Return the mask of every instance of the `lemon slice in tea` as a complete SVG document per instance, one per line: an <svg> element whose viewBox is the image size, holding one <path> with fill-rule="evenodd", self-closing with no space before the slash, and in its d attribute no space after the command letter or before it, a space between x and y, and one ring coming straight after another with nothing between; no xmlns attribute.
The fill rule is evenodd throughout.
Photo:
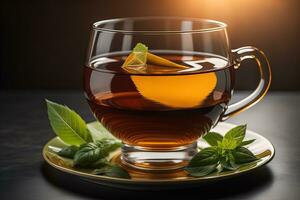
<svg viewBox="0 0 300 200"><path fill-rule="evenodd" d="M195 107L200 106L207 97L212 92L216 85L217 81L216 75L213 71L209 73L204 73L189 75L162 76L137 76L133 75L131 78L136 87L139 92L143 97L161 104L169 107L176 108L191 108Z"/></svg>
<svg viewBox="0 0 300 200"><path fill-rule="evenodd" d="M162 66L164 67L175 68L186 69L189 67L182 65L180 65L176 63L161 57L148 52L148 47L141 43L138 43L134 48L133 50L126 59L122 66L122 68L126 71L130 73L147 73L147 63L154 65Z"/></svg>
<svg viewBox="0 0 300 200"><path fill-rule="evenodd" d="M214 89L217 83L217 78L215 72L208 72L210 73L189 74L182 74L166 76L154 76L132 75L131 78L139 93L145 98L172 108L192 108L201 105ZM153 65L157 65L168 68L181 68L185 69L189 67L178 64L148 52L148 49L144 44L138 43L131 54L127 58L122 67L122 68L131 73L142 72L140 71L147 72L147 63L151 63ZM134 55L137 53L142 53L140 54Z"/></svg>
<svg viewBox="0 0 300 200"><path fill-rule="evenodd" d="M167 67L178 68L184 69L188 69L189 67L182 65L176 63L161 57L148 52L147 55L147 63L151 64L156 65Z"/></svg>

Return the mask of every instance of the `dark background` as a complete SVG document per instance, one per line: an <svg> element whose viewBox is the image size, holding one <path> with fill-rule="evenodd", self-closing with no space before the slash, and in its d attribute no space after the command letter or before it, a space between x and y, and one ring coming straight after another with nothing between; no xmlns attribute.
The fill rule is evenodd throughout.
<svg viewBox="0 0 300 200"><path fill-rule="evenodd" d="M300 54L298 49L300 45L300 0L118 0L0 0L0 159L0 187L1 199L43 200L52 199L112 199L113 195L121 199L204 199L283 200L298 200L300 195L299 185L300 175L299 121L300 107L300 92L273 91L268 93L263 101L246 111L227 121L236 124L248 124L249 129L256 131L270 140L276 148L276 155L273 161L259 171L215 184L201 185L193 190L168 191L164 193L137 191L132 192L106 189L87 183L76 177L58 171L46 164L41 155L43 146L54 134L50 127L47 117L44 99L50 99L57 102L64 103L80 113L82 117L88 121L94 120L81 91L82 70L91 24L97 20L120 17L160 15L209 18L223 21L229 25L229 33L233 49L247 45L252 45L264 50L271 62L273 73L272 90L300 90ZM252 89L258 80L254 78L257 72L253 62L246 62L238 72L237 89ZM242 99L248 92L238 92L233 98Z"/></svg>
<svg viewBox="0 0 300 200"><path fill-rule="evenodd" d="M1 26L0 39L1 47L0 89L81 89L82 69L92 23L101 19L136 16L175 16L208 18L223 21L229 25L229 34L233 48L248 45L252 45L264 50L270 60L273 71L273 77L272 90L300 90L300 65L300 55L299 51L300 43L300 1L294 0L160 0L118 0L28 0L24 1L12 0L1 0L0 7L1 14L0 18ZM237 89L251 89L255 87L257 80L255 76L257 72L254 63L246 61L240 71L237 81Z"/></svg>

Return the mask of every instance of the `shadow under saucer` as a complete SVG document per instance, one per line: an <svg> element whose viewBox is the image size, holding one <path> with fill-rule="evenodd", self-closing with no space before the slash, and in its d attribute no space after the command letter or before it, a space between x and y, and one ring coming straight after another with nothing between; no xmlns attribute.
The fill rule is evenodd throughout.
<svg viewBox="0 0 300 200"><path fill-rule="evenodd" d="M101 185L91 183L79 178L76 176L62 172L45 163L41 166L42 173L47 181L51 184L59 188L76 194L82 196L93 198L116 199L114 198L131 199L141 198L146 199L154 198L158 200L161 199L180 199L188 197L190 198L194 196L198 198L218 199L223 198L237 196L241 198L246 195L248 196L254 193L259 193L272 185L273 181L273 174L270 168L266 166L257 169L244 174L227 179L208 182L198 183L188 187L179 187L174 190L170 190L162 185L160 188L154 187L155 192L147 190L148 191L143 191L142 189L136 190L119 189Z"/></svg>

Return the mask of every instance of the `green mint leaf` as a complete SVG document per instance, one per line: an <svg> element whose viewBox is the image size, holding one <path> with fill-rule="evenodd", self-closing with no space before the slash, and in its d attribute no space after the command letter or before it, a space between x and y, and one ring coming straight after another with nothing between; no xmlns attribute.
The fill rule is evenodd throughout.
<svg viewBox="0 0 300 200"><path fill-rule="evenodd" d="M134 54L135 58L129 65L130 66L142 66L146 65L147 60L147 56L148 48L147 46L141 43L137 43L132 52Z"/></svg>
<svg viewBox="0 0 300 200"><path fill-rule="evenodd" d="M185 167L185 169L190 175L195 176L204 176L214 171L218 165L219 160L219 156L216 147L209 147L202 150L193 157L189 163L187 167Z"/></svg>
<svg viewBox="0 0 300 200"><path fill-rule="evenodd" d="M232 152L227 150L224 156L222 158L221 156L220 163L224 170L225 169L230 170L234 170L238 169L239 166L235 163L235 160L233 154L232 156Z"/></svg>
<svg viewBox="0 0 300 200"><path fill-rule="evenodd" d="M58 135L61 140L67 144L79 146L80 145L88 142L92 142L92 138L88 130L85 122L77 113L66 106L58 104L48 100L46 100L48 111L48 117L50 121L51 126L54 132Z"/></svg>
<svg viewBox="0 0 300 200"><path fill-rule="evenodd" d="M213 172L217 169L218 164L213 164L211 165L195 167L186 167L185 169L189 174L190 175L196 177L200 177L205 176Z"/></svg>
<svg viewBox="0 0 300 200"><path fill-rule="evenodd" d="M122 178L129 179L131 178L128 172L119 166L115 165L111 166L107 166L99 169L94 170L93 173L94 174L99 175L103 175L111 177Z"/></svg>
<svg viewBox="0 0 300 200"><path fill-rule="evenodd" d="M241 146L245 146L250 144L256 140L254 139L250 139L252 140L247 140L242 142L240 145Z"/></svg>
<svg viewBox="0 0 300 200"><path fill-rule="evenodd" d="M94 143L89 143L82 145L78 151L76 153L74 157L74 162L75 166L86 168L89 168L94 166L97 161L106 157L111 152L115 150L121 146L121 143L117 141L112 139L104 138L104 139L97 141Z"/></svg>
<svg viewBox="0 0 300 200"><path fill-rule="evenodd" d="M105 158L110 152L114 151L122 146L122 143L116 140L108 138L103 138L103 139L95 141L95 143L98 147L99 148L101 149L101 153Z"/></svg>
<svg viewBox="0 0 300 200"><path fill-rule="evenodd" d="M97 121L87 124L87 127L91 134L93 139L94 139L94 141L103 139L104 138L108 138L117 140L119 140L115 138L102 124Z"/></svg>
<svg viewBox="0 0 300 200"><path fill-rule="evenodd" d="M148 47L145 45L141 43L137 43L135 47L133 48L133 52L138 52L147 53L148 51Z"/></svg>
<svg viewBox="0 0 300 200"><path fill-rule="evenodd" d="M218 147L224 150L231 150L236 148L237 147L237 143L236 140L224 138L223 139L221 143L218 143Z"/></svg>
<svg viewBox="0 0 300 200"><path fill-rule="evenodd" d="M226 158L222 158L220 161L221 166L225 169L230 170L234 170L238 169L239 166L234 163L236 162L229 160L224 159Z"/></svg>
<svg viewBox="0 0 300 200"><path fill-rule="evenodd" d="M74 145L70 146L68 146L61 149L58 153L58 155L64 157L73 159L73 158L75 154L79 149L79 147Z"/></svg>
<svg viewBox="0 0 300 200"><path fill-rule="evenodd" d="M89 143L82 145L79 150L80 151L77 151L74 157L74 165L80 167L88 167L92 166L92 164L102 158L104 158L105 157L101 155L101 150L96 144L92 143Z"/></svg>
<svg viewBox="0 0 300 200"><path fill-rule="evenodd" d="M218 169L219 164L221 169L230 170L236 170L244 164L258 160L258 159L253 153L243 146L251 144L255 139L243 141L245 137L246 129L246 125L241 125L243 126L238 126L230 130L226 133L224 137L216 132L210 132L202 137L206 142L212 146L202 150L193 157L185 169L190 175L195 176L204 176L209 174Z"/></svg>
<svg viewBox="0 0 300 200"><path fill-rule="evenodd" d="M213 147L208 147L203 149L193 157L190 161L188 165L188 167L194 167L205 166L218 163L219 159L219 154L218 156L217 148Z"/></svg>
<svg viewBox="0 0 300 200"><path fill-rule="evenodd" d="M244 147L237 147L233 152L233 156L235 160L236 163L240 164L252 162L258 160L258 159L251 151Z"/></svg>
<svg viewBox="0 0 300 200"><path fill-rule="evenodd" d="M224 139L226 138L226 139L230 140L234 140L236 141L236 145L239 146L242 142L245 136L246 130L247 125L242 125L235 127L230 130L225 134Z"/></svg>
<svg viewBox="0 0 300 200"><path fill-rule="evenodd" d="M146 65L148 52L148 47L141 43L138 43L133 49L133 50L128 56L122 66L122 68L128 72L132 73L136 73L137 72L141 73L145 72L146 68L145 69Z"/></svg>
<svg viewBox="0 0 300 200"><path fill-rule="evenodd" d="M214 132L208 132L207 134L203 136L203 138L208 144L212 146L217 146L218 144L218 140L220 143L223 139L223 136L221 134Z"/></svg>

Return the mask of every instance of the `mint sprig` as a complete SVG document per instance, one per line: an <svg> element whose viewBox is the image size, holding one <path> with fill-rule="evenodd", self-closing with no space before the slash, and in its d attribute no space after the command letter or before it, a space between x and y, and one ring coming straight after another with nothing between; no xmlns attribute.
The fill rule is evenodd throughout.
<svg viewBox="0 0 300 200"><path fill-rule="evenodd" d="M96 129L98 133L99 131L104 134L98 135L90 132L86 123L77 113L66 106L47 100L46 100L48 111L48 116L50 123L53 130L56 134L65 144L70 145L63 148L57 153L58 155L66 158L73 159L74 167L93 169L99 170L97 174L102 174L104 175L122 178L130 178L129 174L122 168L116 165L115 164L113 168L108 159L109 154L117 149L122 145L120 141L111 136L109 137L104 127L100 125L93 124L93 129Z"/></svg>
<svg viewBox="0 0 300 200"><path fill-rule="evenodd" d="M105 139L105 138L92 143L88 143L81 146L74 156L74 165L80 167L88 168L92 168L95 167L95 163L98 161L108 156L110 152L114 151L115 150L120 147L121 147L121 143L115 140L111 139ZM101 163L104 161L103 159Z"/></svg>
<svg viewBox="0 0 300 200"><path fill-rule="evenodd" d="M203 138L211 147L204 148L192 158L185 170L192 176L198 177L205 176L213 172L218 171L220 172L224 170L236 170L243 164L244 164L259 160L250 150L249 151L245 146L255 141L253 140L249 140L243 141L245 137L246 129L246 125L242 125L234 128L228 131L224 136L224 138L221 134L214 132L210 132L206 134Z"/></svg>

